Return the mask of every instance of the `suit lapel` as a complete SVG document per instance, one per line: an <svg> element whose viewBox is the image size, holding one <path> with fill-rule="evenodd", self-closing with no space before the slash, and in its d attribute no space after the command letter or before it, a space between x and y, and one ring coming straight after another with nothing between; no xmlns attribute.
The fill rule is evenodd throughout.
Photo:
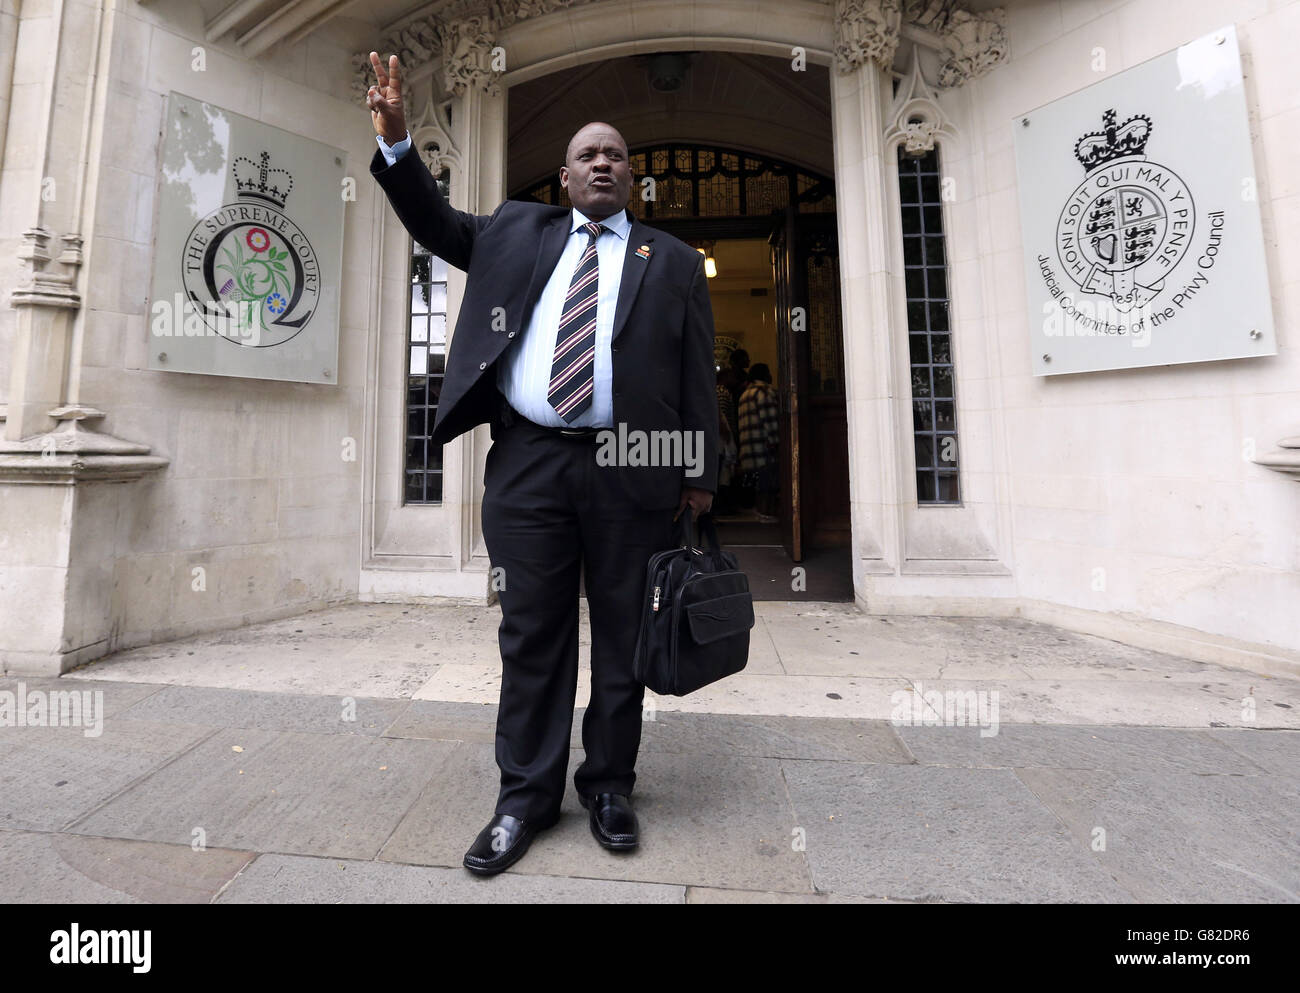
<svg viewBox="0 0 1300 993"><path fill-rule="evenodd" d="M611 341L616 340L626 322L654 253L654 233L628 212L631 222L625 252L619 293L611 335ZM643 245L649 250L645 253L638 253Z"/></svg>
<svg viewBox="0 0 1300 993"><path fill-rule="evenodd" d="M544 230L535 264L524 299L522 314L519 325L520 330L527 326L532 311L544 287L554 270L565 247L572 218L571 212L567 211L549 222Z"/></svg>

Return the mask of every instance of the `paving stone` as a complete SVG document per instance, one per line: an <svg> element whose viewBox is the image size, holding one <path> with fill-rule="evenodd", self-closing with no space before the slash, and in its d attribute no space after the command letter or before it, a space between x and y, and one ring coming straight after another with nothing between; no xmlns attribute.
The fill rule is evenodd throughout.
<svg viewBox="0 0 1300 993"><path fill-rule="evenodd" d="M838 760L905 763L912 761L888 723L829 718L813 719L658 711L653 720L643 720L641 750L646 751L834 759ZM496 705L416 700L410 704L385 733L390 736L495 743ZM582 748L581 731L586 708L578 707L571 726L571 748Z"/></svg>
<svg viewBox="0 0 1300 993"><path fill-rule="evenodd" d="M1010 771L786 760L781 761L796 814L796 824L806 830L806 852L817 891L919 901L986 902L1128 902L1132 899L1095 861L1085 845L1079 843Z"/></svg>
<svg viewBox="0 0 1300 993"><path fill-rule="evenodd" d="M632 853L611 853L600 847L590 833L587 812L580 805L571 784L582 753L572 755L560 823L538 835L522 860L506 872L616 879L787 892L813 892L805 860L791 846L792 815L776 760L744 757L684 755L651 752L640 756L632 799L640 825L641 846ZM464 853L494 813L499 777L491 745L464 743L443 767L385 846L381 860L461 867Z"/></svg>
<svg viewBox="0 0 1300 993"><path fill-rule="evenodd" d="M903 901L898 901L832 894L795 894L692 886L686 889L686 903L691 904L894 904L905 905Z"/></svg>
<svg viewBox="0 0 1300 993"><path fill-rule="evenodd" d="M977 727L899 726L897 732L919 764L976 768L1035 768L1100 769L1117 771L1196 772L1205 774L1258 775L1263 770L1216 740L1210 731L1102 726L1093 727L1002 724L995 735L983 736ZM1242 732L1259 735L1267 732Z"/></svg>
<svg viewBox="0 0 1300 993"><path fill-rule="evenodd" d="M1268 707L1259 702L1251 719L1245 719L1242 701L1252 690L1260 691L1258 676L1221 669L1213 681L1130 682L1092 679L1062 680L918 680L914 685L922 692L998 692L998 717L1001 722L1017 724L1116 725L1197 728L1224 727L1300 727L1300 681L1272 680Z"/></svg>
<svg viewBox="0 0 1300 993"><path fill-rule="evenodd" d="M440 666L439 658L455 654L449 634L445 652L437 652L431 645L403 652L393 641L399 636L388 631L378 645L326 637L295 645L273 641L235 640L229 631L222 637L207 635L168 644L172 646L165 655L155 646L116 654L63 674L62 680L119 680L285 693L299 693L378 698L406 698L430 680ZM238 631L259 631L262 625L252 625Z"/></svg>
<svg viewBox="0 0 1300 993"><path fill-rule="evenodd" d="M493 758L500 671L497 606L352 604L114 655L60 677L7 677L0 689L102 690L106 721L98 739L77 728L0 728L0 899L117 900L393 900L395 894L430 900L669 902L1298 901L1296 824L1300 734L1300 724L1300 681L1214 666L1018 619L868 616L851 604L775 601L756 603L755 653L746 672L683 698L653 696L655 720L645 722L634 802L642 822L642 849L620 857L597 846L572 790L589 682L589 608L579 600L580 679L563 816L510 871L485 881L464 871L460 859L493 810L499 778ZM896 692L917 688L999 691L998 735L984 738L973 728L893 727ZM343 695L358 699L356 726L339 726ZM208 851L196 865L190 843L194 827L204 827ZM1107 851L1093 853L1091 830L1106 827ZM252 854L258 858L223 891L219 886ZM795 827L807 830L807 852L791 846Z"/></svg>
<svg viewBox="0 0 1300 993"><path fill-rule="evenodd" d="M819 759L864 762L909 763L911 759L890 726L879 721L826 718L803 718L658 712L654 721L642 721L642 755L647 751Z"/></svg>
<svg viewBox="0 0 1300 993"><path fill-rule="evenodd" d="M750 639L746 665L744 671L752 673L777 674L785 673L777 650L766 623L760 614L756 613L754 626L750 631Z"/></svg>
<svg viewBox="0 0 1300 993"><path fill-rule="evenodd" d="M496 705L499 700L502 666L499 659L463 664L459 662L442 665L433 676L412 695L414 700ZM580 664L577 677L575 704L590 699L590 668Z"/></svg>
<svg viewBox="0 0 1300 993"><path fill-rule="evenodd" d="M1268 772L1294 778L1300 776L1300 732L1289 730L1242 730L1214 729L1207 732L1212 738L1249 759L1252 763Z"/></svg>
<svg viewBox="0 0 1300 993"><path fill-rule="evenodd" d="M110 680L72 679L61 677L45 677L24 676L0 678L0 692L9 692L15 694L15 707L24 691L28 696L37 689L45 693L87 692L100 694L95 700L102 700L103 717L115 717L138 702L160 691L162 687L155 683L135 683Z"/></svg>
<svg viewBox="0 0 1300 993"><path fill-rule="evenodd" d="M652 695L658 710L688 713L756 715L808 718L815 717L866 720L889 720L894 708L893 695L909 687L909 680L895 677L875 678L856 676L772 676L742 672L718 681L683 697Z"/></svg>
<svg viewBox="0 0 1300 993"><path fill-rule="evenodd" d="M798 624L782 623L774 618L767 621L767 626L785 672L800 675L853 675L880 678L893 677L934 678L939 676L947 657L947 647L941 644L917 644L894 637L866 615L849 615L813 618L805 617Z"/></svg>
<svg viewBox="0 0 1300 993"><path fill-rule="evenodd" d="M464 869L264 854L243 871L215 902L222 903L433 903L683 904L684 886L581 878L568 878L509 871L489 877L476 877Z"/></svg>
<svg viewBox="0 0 1300 993"><path fill-rule="evenodd" d="M496 725L498 708L496 703L473 703L418 699L413 701L385 733L389 736L495 744ZM582 748L581 729L586 707L575 708L570 730L570 743L572 748Z"/></svg>
<svg viewBox="0 0 1300 993"><path fill-rule="evenodd" d="M0 831L0 900L5 903L98 904L135 903L207 903L253 857L250 853L209 848L198 852L187 846L91 837L70 834Z"/></svg>
<svg viewBox="0 0 1300 993"><path fill-rule="evenodd" d="M449 743L365 736L276 732L254 729L225 729L71 827L77 833L187 844L201 828L206 846L256 851L372 858L455 745Z"/></svg>
<svg viewBox="0 0 1300 993"><path fill-rule="evenodd" d="M367 735L381 735L408 704L401 700L276 693L168 685L131 707L125 715L131 718L214 724L222 727Z"/></svg>
<svg viewBox="0 0 1300 993"><path fill-rule="evenodd" d="M1300 902L1300 843L1295 826L1300 819L1300 779L1277 776L1208 776L1184 773L1129 773L1026 769L1016 775L1064 822L1081 845L1093 845L1095 828L1104 829L1105 850L1095 853L1100 865L1141 902Z"/></svg>
<svg viewBox="0 0 1300 993"><path fill-rule="evenodd" d="M470 703L418 699L411 701L383 733L392 737L466 741L494 743L498 709L496 704Z"/></svg>
<svg viewBox="0 0 1300 993"><path fill-rule="evenodd" d="M93 728L57 727L0 727L0 828L58 831L149 773L160 768L215 731L209 727L110 718L104 721L101 735L86 736Z"/></svg>

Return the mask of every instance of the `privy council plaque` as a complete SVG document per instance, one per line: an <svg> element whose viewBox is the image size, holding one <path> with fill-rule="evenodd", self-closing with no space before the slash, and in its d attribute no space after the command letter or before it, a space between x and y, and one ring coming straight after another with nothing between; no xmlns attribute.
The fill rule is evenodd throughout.
<svg viewBox="0 0 1300 993"><path fill-rule="evenodd" d="M1014 119L1032 364L1035 374L1043 375L1240 358L1277 353L1236 29L1229 26Z"/></svg>

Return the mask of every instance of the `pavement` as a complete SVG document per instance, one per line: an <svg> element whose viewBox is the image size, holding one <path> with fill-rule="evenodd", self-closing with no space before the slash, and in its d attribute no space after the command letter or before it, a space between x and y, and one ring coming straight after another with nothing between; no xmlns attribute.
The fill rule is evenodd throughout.
<svg viewBox="0 0 1300 993"><path fill-rule="evenodd" d="M870 616L848 603L758 602L747 670L682 699L648 694L633 802L641 824L641 847L629 855L598 847L571 787L558 825L539 835L524 858L503 874L479 879L461 867L462 855L493 812L497 783L493 744L499 675L496 606L352 604L115 654L57 678L0 678L0 902L245 902L1115 902L1300 902L1300 680L1292 671L1243 672L1015 619ZM33 727L51 690L87 707ZM578 702L587 700L589 641L584 600ZM581 705L575 713L569 781L581 758Z"/></svg>

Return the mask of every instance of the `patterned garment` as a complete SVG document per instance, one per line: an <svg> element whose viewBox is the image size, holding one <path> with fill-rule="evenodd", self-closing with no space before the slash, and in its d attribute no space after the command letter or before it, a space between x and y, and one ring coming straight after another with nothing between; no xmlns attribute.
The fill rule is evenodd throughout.
<svg viewBox="0 0 1300 993"><path fill-rule="evenodd" d="M755 471L776 463L775 452L769 452L769 445L774 451L779 442L779 403L776 389L769 384L754 382L742 393L739 405L739 422L740 444L739 467L741 472Z"/></svg>
<svg viewBox="0 0 1300 993"><path fill-rule="evenodd" d="M735 435L736 426L735 404L730 390L720 382L716 387L717 400L720 414Z"/></svg>

